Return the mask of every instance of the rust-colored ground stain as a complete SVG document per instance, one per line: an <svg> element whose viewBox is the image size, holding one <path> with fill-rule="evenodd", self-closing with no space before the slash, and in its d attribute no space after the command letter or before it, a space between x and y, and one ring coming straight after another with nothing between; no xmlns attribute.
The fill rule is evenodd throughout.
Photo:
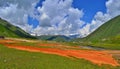
<svg viewBox="0 0 120 69"><path fill-rule="evenodd" d="M117 61L112 57L112 55L106 52L102 51L88 50L77 50L71 49L73 50L69 49L65 49L51 48L40 48L28 46L22 46L18 45L20 46L12 44L7 44L5 43L6 41L5 42L0 40L0 43L3 44L9 48L14 48L15 49L27 51L32 52L38 52L50 54L55 54L60 56L69 57L73 57L87 60L92 62L93 63L100 65L104 64L108 64L114 66L118 66L119 65ZM10 41L11 43L10 39L9 41L6 42L9 42ZM42 46L45 45L44 43ZM50 45L48 44L47 44L48 46ZM50 46L52 45L51 43Z"/></svg>

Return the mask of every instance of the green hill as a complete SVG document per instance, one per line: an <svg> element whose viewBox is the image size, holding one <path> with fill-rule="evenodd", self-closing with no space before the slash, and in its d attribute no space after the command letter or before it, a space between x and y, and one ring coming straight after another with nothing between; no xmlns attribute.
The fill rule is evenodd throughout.
<svg viewBox="0 0 120 69"><path fill-rule="evenodd" d="M77 40L77 42L82 44L85 45L95 46L100 47L112 49L120 49L120 16L118 16L105 23L92 33L86 37L81 39L75 39L76 42Z"/></svg>
<svg viewBox="0 0 120 69"><path fill-rule="evenodd" d="M0 18L0 36L10 37L17 38L36 38L32 36L24 31L18 27L15 26L4 20Z"/></svg>
<svg viewBox="0 0 120 69"><path fill-rule="evenodd" d="M41 40L56 41L61 42L69 41L71 39L69 37L62 35L43 35L36 37Z"/></svg>
<svg viewBox="0 0 120 69"><path fill-rule="evenodd" d="M97 41L101 41L106 40L111 38L115 38L120 36L120 16L118 16L116 17L111 20L107 22L101 26L95 31L91 34L89 35L85 38L86 40Z"/></svg>

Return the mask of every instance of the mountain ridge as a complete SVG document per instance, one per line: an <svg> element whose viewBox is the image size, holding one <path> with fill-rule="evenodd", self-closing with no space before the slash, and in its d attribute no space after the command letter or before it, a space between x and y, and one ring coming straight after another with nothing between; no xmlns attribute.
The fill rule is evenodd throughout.
<svg viewBox="0 0 120 69"><path fill-rule="evenodd" d="M78 43L76 44L80 44L84 46L89 46L100 47L110 49L120 49L120 15L110 20L102 25L97 29L86 37L82 38L78 38L71 41Z"/></svg>
<svg viewBox="0 0 120 69"><path fill-rule="evenodd" d="M0 18L0 36L10 37L17 38L34 38L34 39L36 38L30 35L30 34L25 32L25 31L18 27L11 24L5 20L4 20Z"/></svg>
<svg viewBox="0 0 120 69"><path fill-rule="evenodd" d="M110 20L102 25L92 33L86 37L84 37L88 39L86 40L92 39L96 39L96 40L107 38L114 37L118 35L120 35L120 26L119 28L120 24L120 15ZM97 36L97 39L96 38Z"/></svg>
<svg viewBox="0 0 120 69"><path fill-rule="evenodd" d="M37 36L38 39L42 40L55 41L61 42L68 41L72 38L69 38L69 37L62 35L40 35L42 36Z"/></svg>

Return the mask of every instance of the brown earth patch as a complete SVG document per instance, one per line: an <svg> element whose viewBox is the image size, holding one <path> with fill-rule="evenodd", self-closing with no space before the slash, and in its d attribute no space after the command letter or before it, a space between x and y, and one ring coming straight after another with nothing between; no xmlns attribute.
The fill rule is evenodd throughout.
<svg viewBox="0 0 120 69"><path fill-rule="evenodd" d="M81 58L92 62L93 63L100 65L104 64L108 64L114 66L118 66L119 65L117 61L112 57L112 55L107 52L103 51L88 50L76 50L72 49L74 50L69 49L65 49L64 51L64 49L50 48L41 48L26 46L22 46L18 45L20 46L13 44L9 44L5 43L10 41L11 43L11 40L7 40L7 42L5 39L5 42L1 40L0 39L0 43L1 43L10 48L14 48L15 49L27 51L32 52L40 52L50 54L54 54L66 57L71 57L80 58L81 60ZM46 44L43 46L50 46L48 45L53 46L52 44L51 44Z"/></svg>
<svg viewBox="0 0 120 69"><path fill-rule="evenodd" d="M104 64L108 64L113 66L117 66L118 64L112 57L112 55L110 55L104 52L93 51L83 50L65 50L55 49L51 48L53 49L49 48L38 48L26 46L7 46L10 48L14 48L19 50L23 50L31 52L39 52L51 54L54 54L67 57L73 56L71 57L82 58L88 60L96 64L100 65Z"/></svg>

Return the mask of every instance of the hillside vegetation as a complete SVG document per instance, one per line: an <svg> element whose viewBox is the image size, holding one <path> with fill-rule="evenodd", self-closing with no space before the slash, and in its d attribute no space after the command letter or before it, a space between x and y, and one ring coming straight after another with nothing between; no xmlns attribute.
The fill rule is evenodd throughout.
<svg viewBox="0 0 120 69"><path fill-rule="evenodd" d="M36 38L32 36L24 31L18 27L15 26L4 20L0 18L0 36L10 37L17 38Z"/></svg>
<svg viewBox="0 0 120 69"><path fill-rule="evenodd" d="M69 41L71 39L69 37L62 35L40 35L42 36L37 36L38 39L43 40L53 41L62 42Z"/></svg>
<svg viewBox="0 0 120 69"><path fill-rule="evenodd" d="M91 34L85 38L83 39L87 40L96 41L101 41L106 40L112 38L116 38L120 36L120 16L118 16L109 21L104 24Z"/></svg>
<svg viewBox="0 0 120 69"><path fill-rule="evenodd" d="M75 41L84 45L87 45L100 47L112 49L120 49L120 16L118 16L105 23L92 33L86 37L81 39L75 39Z"/></svg>

